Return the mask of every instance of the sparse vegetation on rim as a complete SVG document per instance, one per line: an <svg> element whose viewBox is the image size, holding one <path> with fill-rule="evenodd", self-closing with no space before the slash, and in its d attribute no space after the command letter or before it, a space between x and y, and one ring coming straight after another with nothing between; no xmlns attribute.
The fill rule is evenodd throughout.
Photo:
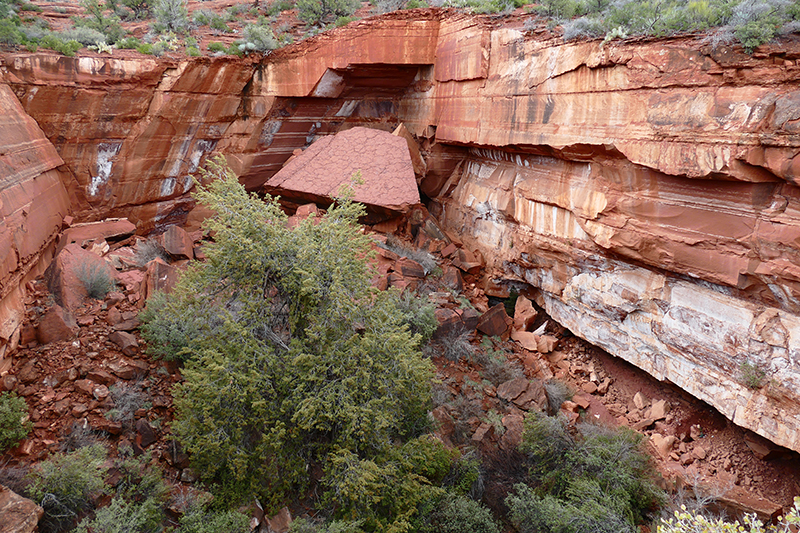
<svg viewBox="0 0 800 533"><path fill-rule="evenodd" d="M0 44L28 49L49 48L65 55L73 55L84 46L112 55L115 48L125 48L156 56L173 51L192 56L204 53L196 43L190 44L191 32L199 26L207 26L217 35L240 33L240 39L217 46L209 46L205 52L214 55L264 53L327 29L348 24L357 18L354 13L363 7L357 0L282 0L260 5L242 3L233 5L223 15L202 8L189 13L184 0L82 0L83 16L72 16L72 27L53 32L36 17L22 16L26 12L36 13L42 9L24 0L0 0ZM561 27L564 40L603 38L605 42L643 35L661 37L698 32L707 32L706 42L715 48L739 43L749 54L759 46L782 36L800 32L800 4L791 0L547 0L531 4L523 0L437 0L429 3L422 0L375 0L371 13L377 13L434 6L460 9L477 14L505 15L520 8L543 18L526 19L523 29L529 32L546 22L549 28ZM132 21L152 19L151 30L138 46L131 46L122 24ZM307 25L302 35L287 33L279 22L280 13L297 8L296 17ZM78 33L83 28L97 33ZM173 43L169 34L177 36Z"/></svg>

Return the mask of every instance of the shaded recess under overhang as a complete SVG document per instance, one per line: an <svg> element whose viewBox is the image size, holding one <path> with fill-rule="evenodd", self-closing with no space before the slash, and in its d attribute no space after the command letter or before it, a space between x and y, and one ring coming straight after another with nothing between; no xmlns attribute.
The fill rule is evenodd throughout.
<svg viewBox="0 0 800 533"><path fill-rule="evenodd" d="M277 98L261 123L261 133L254 151L247 157L249 161L239 167L240 180L251 190L255 190L280 170L296 150L305 148L321 136L330 135L355 126L368 124L370 128L392 131L400 121L397 115L397 101L416 79L420 68L426 68L430 65L364 64L352 64L344 68L329 68L324 72L310 96L300 97Z"/></svg>
<svg viewBox="0 0 800 533"><path fill-rule="evenodd" d="M410 86L415 79L422 65L363 64L352 64L342 69L327 68L311 93L310 97L330 98L347 97L351 98L367 96L366 97L379 95L393 97Z"/></svg>

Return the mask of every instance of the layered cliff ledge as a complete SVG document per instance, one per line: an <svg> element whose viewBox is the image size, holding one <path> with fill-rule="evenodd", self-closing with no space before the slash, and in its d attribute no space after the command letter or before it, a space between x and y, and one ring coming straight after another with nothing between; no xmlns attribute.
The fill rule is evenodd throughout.
<svg viewBox="0 0 800 533"><path fill-rule="evenodd" d="M358 125L389 130L403 122L420 142L428 170L419 183L445 227L488 260L488 285L499 297L512 286L535 286L548 313L576 334L713 405L734 422L800 452L800 87L800 41L786 41L750 56L729 48L712 49L697 38L618 42L570 42L497 22L424 10L367 20L282 50L261 60L233 58L166 60L95 57L68 58L47 54L8 54L3 59L0 93L19 133L1 138L0 157L11 157L2 175L4 228L0 239L4 260L3 296L21 289L19 281L36 254L10 242L12 214L41 217L35 249L44 249L68 207L79 220L126 215L145 233L185 221L192 207L190 176L209 154L224 153L248 187L257 191L295 151L319 137ZM743 363L764 369L766 385L753 390L736 378ZM28 206L14 190L34 181L54 199ZM5 156L28 150L27 157Z"/></svg>

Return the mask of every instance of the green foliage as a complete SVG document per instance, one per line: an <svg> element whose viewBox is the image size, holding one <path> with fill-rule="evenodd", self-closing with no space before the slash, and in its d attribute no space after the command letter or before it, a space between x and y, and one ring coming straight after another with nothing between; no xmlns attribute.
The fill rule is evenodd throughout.
<svg viewBox="0 0 800 533"><path fill-rule="evenodd" d="M188 10L185 0L155 0L153 4L153 14L156 20L154 25L154 29L159 32L169 32L182 33L187 31L189 27Z"/></svg>
<svg viewBox="0 0 800 533"><path fill-rule="evenodd" d="M462 495L447 494L427 517L425 525L419 529L420 533L500 533L500 528L489 510L479 503Z"/></svg>
<svg viewBox="0 0 800 533"><path fill-rule="evenodd" d="M27 492L44 508L45 514L39 524L40 531L47 532L61 531L72 525L80 512L90 509L93 495L101 492L106 488L103 479L106 470L103 464L106 457L106 450L102 445L96 444L65 454L58 454L38 464L29 475L31 484Z"/></svg>
<svg viewBox="0 0 800 533"><path fill-rule="evenodd" d="M268 4L266 7L266 14L271 17L295 8L294 2L290 0L278 0Z"/></svg>
<svg viewBox="0 0 800 533"><path fill-rule="evenodd" d="M688 512L684 506L680 511L675 511L673 518L660 520L655 533L788 533L796 531L800 523L800 497L795 497L793 506L782 518L778 524L769 524L765 526L755 515L746 515L743 520L744 524L738 521L726 522L720 518L714 519L707 517L702 514Z"/></svg>
<svg viewBox="0 0 800 533"><path fill-rule="evenodd" d="M175 533L249 533L250 531L248 516L237 511L214 510L206 508L203 506L195 506L188 510L180 519L180 526Z"/></svg>
<svg viewBox="0 0 800 533"><path fill-rule="evenodd" d="M76 27L85 27L96 31L104 35L107 43L114 43L120 39L125 35L125 31L121 26L119 17L114 14L114 10L110 8L108 4L101 4L99 0L81 0L81 5L88 16L83 18L79 18L73 17L73 22ZM107 15L105 14L111 9L111 14Z"/></svg>
<svg viewBox="0 0 800 533"><path fill-rule="evenodd" d="M335 520L327 523L315 521L303 518L298 518L291 523L289 533L361 533L361 529L362 521L345 521Z"/></svg>
<svg viewBox="0 0 800 533"><path fill-rule="evenodd" d="M430 340L438 325L435 315L435 305L426 299L417 294L410 291L406 291L399 295L396 302L396 306L398 310L403 316L403 322L407 324L410 332L415 335L419 335L419 341L421 345L427 344Z"/></svg>
<svg viewBox="0 0 800 533"><path fill-rule="evenodd" d="M298 17L309 25L327 22L341 17L351 16L361 5L360 0L297 0Z"/></svg>
<svg viewBox="0 0 800 533"><path fill-rule="evenodd" d="M138 457L134 457L132 448L119 448L120 458L114 463L119 481L115 487L116 495L127 500L140 503L150 501L160 504L166 499L169 489L163 478L160 468L154 463L150 452L145 453Z"/></svg>
<svg viewBox="0 0 800 533"><path fill-rule="evenodd" d="M192 455L193 463L206 480L215 482L219 500L232 505L254 494L274 506L309 482L309 464L318 463L328 472L334 471L333 457L346 458L349 465L372 461L381 468L388 468L385 457L426 429L432 365L421 357L418 337L409 333L392 294L379 292L369 286L372 273L365 260L371 251L368 237L361 235L357 221L364 208L343 197L321 219L305 221L291 230L277 201L248 195L222 161L211 162L196 197L219 215L207 222L216 239L205 250L208 259L189 268L170 295L145 318L175 325L190 316L197 320L191 334L176 333L169 351L186 359L183 383L175 389L176 418L172 429ZM326 476L327 483L333 488L335 477Z"/></svg>
<svg viewBox="0 0 800 533"><path fill-rule="evenodd" d="M225 44L218 42L210 42L207 46L209 52L214 53L220 52L224 53L227 51L227 47Z"/></svg>
<svg viewBox="0 0 800 533"><path fill-rule="evenodd" d="M227 24L226 19L215 12L208 10L197 10L192 14L192 19L195 24L202 25L207 25L211 28L219 32L228 33L232 32L232 30Z"/></svg>
<svg viewBox="0 0 800 533"><path fill-rule="evenodd" d="M158 503L152 499L148 499L141 503L132 502L116 496L109 505L98 510L93 518L82 520L76 529L74 533L156 533L162 530L163 513Z"/></svg>
<svg viewBox="0 0 800 533"><path fill-rule="evenodd" d="M121 0L122 5L130 10L133 18L139 20L143 20L149 18L151 14L150 0Z"/></svg>
<svg viewBox="0 0 800 533"><path fill-rule="evenodd" d="M274 33L266 18L260 17L257 24L246 24L243 29L243 34L245 45L252 44L252 48L247 48L256 51L264 52L278 48L278 43Z"/></svg>
<svg viewBox="0 0 800 533"><path fill-rule="evenodd" d="M504 13L509 13L514 10L516 6L514 0L447 0L445 4L448 7L454 7L468 10L473 13L483 14Z"/></svg>
<svg viewBox="0 0 800 533"><path fill-rule="evenodd" d="M102 262L92 262L86 261L78 265L76 271L76 275L78 279L83 285L90 297L95 299L102 300L108 292L114 288L115 282L112 277L106 264Z"/></svg>
<svg viewBox="0 0 800 533"><path fill-rule="evenodd" d="M429 7L428 3L423 0L409 0L406 4L404 8L405 9L410 9L427 8Z"/></svg>
<svg viewBox="0 0 800 533"><path fill-rule="evenodd" d="M506 501L511 511L512 522L519 527L522 533L579 533L584 531L613 532L634 532L663 501L664 496L652 481L652 471L647 456L641 449L641 435L629 430L615 430L587 424L580 426L581 433L577 438L570 435L563 417L548 417L537 413L527 418L520 450L527 453L531 462L531 481L536 488L520 483Z"/></svg>
<svg viewBox="0 0 800 533"><path fill-rule="evenodd" d="M749 54L755 47L772 40L782 32L796 31L800 12L795 3L781 0L622 0L611 3L606 0L546 0L541 11L557 20L566 20L574 16L581 17L564 24L564 39L605 36L607 41L620 36L639 35L668 36L683 32L705 31L711 28L719 28L717 37L711 40L712 44L721 36L735 37Z"/></svg>
<svg viewBox="0 0 800 533"><path fill-rule="evenodd" d="M340 450L332 454L323 482L329 488L323 499L334 507L336 518L364 521L363 528L368 531L400 532L409 530L418 509L423 503L441 498L445 492L438 485L450 470L455 453L448 450L436 439L422 437L408 441L399 448L390 448L387 453L373 459L362 459L348 450Z"/></svg>
<svg viewBox="0 0 800 533"><path fill-rule="evenodd" d="M140 40L136 38L132 37L126 37L116 42L116 47L120 49L136 49L142 44Z"/></svg>
<svg viewBox="0 0 800 533"><path fill-rule="evenodd" d="M106 42L106 36L101 32L86 26L75 26L75 27L63 30L56 35L63 41L75 40L86 46L91 45L95 45Z"/></svg>
<svg viewBox="0 0 800 533"><path fill-rule="evenodd" d="M356 17L348 16L340 16L342 17L337 18L335 22L335 26L338 27L343 27L357 19Z"/></svg>
<svg viewBox="0 0 800 533"><path fill-rule="evenodd" d="M0 44L5 44L16 45L25 43L26 39L24 35L13 21L9 19L2 19L0 22Z"/></svg>
<svg viewBox="0 0 800 533"><path fill-rule="evenodd" d="M143 323L141 334L147 342L147 352L152 356L169 360L184 359L190 355L189 347L192 341L204 335L212 335L219 325L219 320L212 315L211 310L202 306L202 297L198 295L186 295L180 299L170 298L165 293L157 292L148 299L145 309L138 316ZM226 48L220 43L209 43L209 51L219 51L211 45L220 45L223 52Z"/></svg>
<svg viewBox="0 0 800 533"><path fill-rule="evenodd" d="M75 40L64 41L53 34L51 34L41 38L38 44L39 46L53 50L66 56L74 56L76 52L82 48L82 44Z"/></svg>
<svg viewBox="0 0 800 533"><path fill-rule="evenodd" d="M28 412L27 405L24 399L19 397L13 392L2 392L0 395L0 452L16 445L29 434L32 428L32 424L28 418Z"/></svg>
<svg viewBox="0 0 800 533"><path fill-rule="evenodd" d="M739 381L750 389L760 389L765 385L766 379L766 372L757 365L745 359L739 366Z"/></svg>

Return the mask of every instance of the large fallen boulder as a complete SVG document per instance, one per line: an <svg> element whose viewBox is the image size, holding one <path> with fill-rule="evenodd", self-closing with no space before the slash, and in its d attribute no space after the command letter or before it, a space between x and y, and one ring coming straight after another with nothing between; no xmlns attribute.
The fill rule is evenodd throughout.
<svg viewBox="0 0 800 533"><path fill-rule="evenodd" d="M34 502L17 494L4 486L0 485L0 533L31 533L35 530L39 520L43 516L44 510Z"/></svg>
<svg viewBox="0 0 800 533"><path fill-rule="evenodd" d="M113 269L106 261L95 254L84 249L78 243L70 243L60 250L58 254L47 270L45 274L49 290L54 296L58 304L70 310L77 309L87 297L101 298L107 292L113 288L115 273Z"/></svg>
<svg viewBox="0 0 800 533"><path fill-rule="evenodd" d="M381 130L357 127L318 140L304 151L291 159L284 167L265 183L266 191L299 202L326 202L338 194L341 186L350 183L354 176L359 176L363 183L355 187L355 200L373 208L395 212L404 212L411 206L420 202L413 166L406 139Z"/></svg>

